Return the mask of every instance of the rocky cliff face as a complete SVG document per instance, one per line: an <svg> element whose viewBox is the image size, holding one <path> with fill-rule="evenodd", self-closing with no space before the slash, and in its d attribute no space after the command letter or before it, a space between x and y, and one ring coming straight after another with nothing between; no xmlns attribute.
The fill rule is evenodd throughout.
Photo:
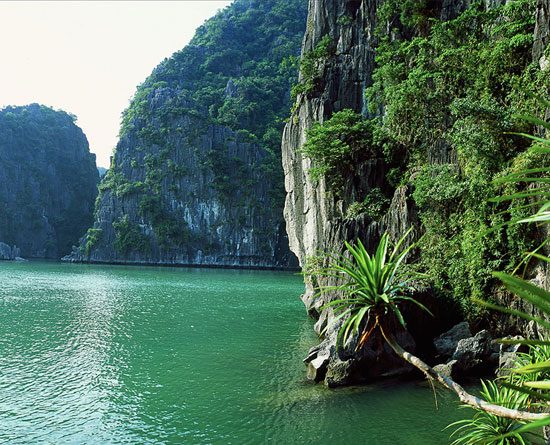
<svg viewBox="0 0 550 445"><path fill-rule="evenodd" d="M75 261L152 263L244 267L296 267L296 259L289 249L282 213L284 196L279 142L284 118L290 107L290 85L295 72L290 59L297 56L305 27L306 3L301 0L286 1L278 0L260 1L238 0L200 27L190 45L161 63L138 89L132 103L124 116L120 139L109 170L100 187L95 224L69 259Z"/></svg>
<svg viewBox="0 0 550 445"><path fill-rule="evenodd" d="M313 181L309 172L313 163L300 150L306 140L308 131L316 122L324 123L336 112L349 108L369 118L364 89L372 84L375 67L375 55L381 28L387 40L401 39L409 30L392 28L389 23L377 23L382 6L396 2L374 0L309 0L308 26L302 48L302 59L313 52L328 35L333 48L330 56L317 59L312 89L298 96L293 117L284 129L282 151L285 176L286 199L284 212L291 250L297 255L301 266L307 268L310 262L314 262L320 252L340 250L344 242L359 238L372 247L385 230L395 239L409 227L415 227L416 234L421 231L418 210L411 199L411 184L393 186L393 195L387 213L376 220L364 214L346 218L348 206L366 191L376 188L388 190L387 163L375 156L356 164L354 173L345 178L344 192L337 196L330 191L325 180ZM335 350L336 329L330 328L320 346L312 350L307 358L310 378L333 385L355 382L378 376L400 365L394 361L389 350L377 348L378 339L372 338L362 354L343 356ZM330 297L314 298L315 280L306 280L306 288L302 298L309 313L318 320L314 328L319 334L333 318L331 310L320 310ZM468 1L430 1L430 16L442 20L454 19L470 5ZM428 150L426 162L433 164L456 164L456 153L447 144L436 142ZM547 23L547 1L539 1L536 47L534 54L538 61L542 56L541 46L545 46ZM486 2L485 8L494 8L505 2ZM411 339L403 337L401 341L413 346ZM430 330L428 321L423 330ZM302 71L301 82L306 80Z"/></svg>
<svg viewBox="0 0 550 445"><path fill-rule="evenodd" d="M70 252L72 247L85 232L92 219L94 201L97 194L98 175L95 163L95 155L90 153L87 140L81 129L74 124L74 117L62 111L58 111L36 104L22 107L7 107L0 111L0 241L19 248L11 248L11 256L46 258L58 258Z"/></svg>

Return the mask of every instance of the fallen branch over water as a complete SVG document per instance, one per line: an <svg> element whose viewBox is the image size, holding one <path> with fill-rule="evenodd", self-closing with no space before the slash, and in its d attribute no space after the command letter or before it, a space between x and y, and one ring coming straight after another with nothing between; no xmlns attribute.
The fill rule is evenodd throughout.
<svg viewBox="0 0 550 445"><path fill-rule="evenodd" d="M456 393L460 400L465 404L497 416L522 421L533 421L545 419L549 417L549 413L538 413L506 408L498 405L492 404L469 393L460 385L449 378L439 373L423 361L402 348L392 335L387 335L382 326L380 324L380 330L385 340L397 355L425 374L428 379L436 380L448 389Z"/></svg>

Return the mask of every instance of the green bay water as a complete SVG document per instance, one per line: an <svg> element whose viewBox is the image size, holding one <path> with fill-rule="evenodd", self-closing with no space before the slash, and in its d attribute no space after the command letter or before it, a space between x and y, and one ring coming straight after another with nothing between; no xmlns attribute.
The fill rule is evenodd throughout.
<svg viewBox="0 0 550 445"><path fill-rule="evenodd" d="M332 390L306 382L303 358L316 339L299 297L302 287L301 277L287 272L82 265L41 262L15 263L3 261L0 265L0 443L19 444L321 444L424 445L449 443L447 431L441 431L448 423L465 415L450 395L438 392L436 408L433 391L424 383L397 384L388 382L370 386Z"/></svg>

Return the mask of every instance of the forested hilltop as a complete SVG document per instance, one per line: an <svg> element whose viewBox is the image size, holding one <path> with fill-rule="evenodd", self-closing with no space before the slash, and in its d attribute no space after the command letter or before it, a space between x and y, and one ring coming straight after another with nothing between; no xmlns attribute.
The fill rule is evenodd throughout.
<svg viewBox="0 0 550 445"><path fill-rule="evenodd" d="M325 333L325 340L307 358L311 378L336 385L370 378L402 365L374 334L360 353L336 353L332 310L321 307L335 294L313 299L320 278L314 273L326 260L319 252L341 251L345 241L363 240L371 250L386 230L395 241L411 227L419 244L412 262L415 268L428 274L428 286L417 297L428 303L437 316L428 319L413 311L408 328L417 342L430 345L432 338L461 319L467 319L474 330L489 326L494 333L521 332L521 326L512 326L512 318L491 316L472 303L472 297L481 297L507 304L510 298L490 273L495 270L512 271L524 254L542 241L534 226L505 224L508 220L532 213L535 203L525 200L493 202L492 197L512 195L524 189L524 184L497 181L504 175L549 164L546 154L527 150L532 141L516 133L540 134L540 128L520 116L529 115L544 119L545 107L536 98L548 98L550 85L548 2L540 0L450 2L347 1L310 0L308 26L302 51L300 82L294 90L297 96L292 116L283 135L283 159L287 192L285 214L291 247L310 276L303 299L310 313L319 319L315 330ZM545 270L532 262L526 273L545 282ZM399 340L406 346L413 347L413 338L405 336Z"/></svg>
<svg viewBox="0 0 550 445"><path fill-rule="evenodd" d="M74 124L75 117L67 113L36 104L26 106L8 107L0 110L0 242L19 248L22 257L58 258L69 253L72 247L86 231L93 219L93 209L99 178L95 162L95 155L90 153L87 140L81 129Z"/></svg>
<svg viewBox="0 0 550 445"><path fill-rule="evenodd" d="M288 267L296 263L289 249L282 214L284 191L280 147L282 129L290 107L290 89L298 73L294 62L298 57L306 23L307 3L303 0L237 0L199 28L189 45L160 64L137 90L129 108L124 112L120 138L109 171L101 183L95 214L95 223L70 259L82 261L197 264L243 266Z"/></svg>

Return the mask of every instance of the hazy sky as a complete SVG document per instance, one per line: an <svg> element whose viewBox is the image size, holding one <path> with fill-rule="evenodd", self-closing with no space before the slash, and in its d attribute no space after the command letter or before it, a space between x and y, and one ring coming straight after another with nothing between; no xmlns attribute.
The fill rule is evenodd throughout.
<svg viewBox="0 0 550 445"><path fill-rule="evenodd" d="M158 63L186 45L193 36L195 29L218 10L228 5L231 1L204 0L188 1L35 1L0 1L0 108L9 105L23 105L35 102L73 113L78 117L77 123L85 132L92 152L96 153L98 166L108 166L110 153L116 144L121 112L125 109L136 88L151 72Z"/></svg>

